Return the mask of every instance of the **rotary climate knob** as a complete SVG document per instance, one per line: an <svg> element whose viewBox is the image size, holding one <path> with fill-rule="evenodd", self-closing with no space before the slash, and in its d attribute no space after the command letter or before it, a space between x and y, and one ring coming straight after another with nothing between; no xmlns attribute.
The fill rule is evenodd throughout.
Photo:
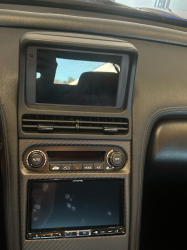
<svg viewBox="0 0 187 250"><path fill-rule="evenodd" d="M121 152L115 151L114 152L113 150L109 152L108 157L108 161L109 165L115 168L116 167L121 167L122 165L125 161L124 156Z"/></svg>
<svg viewBox="0 0 187 250"><path fill-rule="evenodd" d="M36 150L32 151L28 154L27 159L27 164L31 167L37 168L41 167L46 164L46 156L44 152L39 150Z"/></svg>

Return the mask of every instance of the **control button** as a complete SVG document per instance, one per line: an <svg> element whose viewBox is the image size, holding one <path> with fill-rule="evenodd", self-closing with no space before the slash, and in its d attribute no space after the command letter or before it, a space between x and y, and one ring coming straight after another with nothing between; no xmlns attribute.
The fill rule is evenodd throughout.
<svg viewBox="0 0 187 250"><path fill-rule="evenodd" d="M106 234L111 234L115 232L112 230L106 230L106 232L105 230Z"/></svg>
<svg viewBox="0 0 187 250"><path fill-rule="evenodd" d="M107 157L107 161L108 165L112 167L113 168L117 167L121 167L124 162L126 162L126 158L125 154L123 154L120 152L115 152L112 150L108 153ZM105 168L108 169L110 168Z"/></svg>
<svg viewBox="0 0 187 250"><path fill-rule="evenodd" d="M77 235L77 231L65 231L65 237L76 237Z"/></svg>
<svg viewBox="0 0 187 250"><path fill-rule="evenodd" d="M32 233L28 233L27 236L28 239L32 239L33 238L33 234Z"/></svg>
<svg viewBox="0 0 187 250"><path fill-rule="evenodd" d="M99 235L99 231L95 230L93 232L92 230L92 235Z"/></svg>
<svg viewBox="0 0 187 250"><path fill-rule="evenodd" d="M114 168L115 167L107 166L106 165L106 170L110 170Z"/></svg>
<svg viewBox="0 0 187 250"><path fill-rule="evenodd" d="M56 237L52 234L54 233L44 233L39 236L42 238L54 238Z"/></svg>
<svg viewBox="0 0 187 250"><path fill-rule="evenodd" d="M119 228L119 232L124 234L125 233L125 229L123 228Z"/></svg>
<svg viewBox="0 0 187 250"><path fill-rule="evenodd" d="M63 171L67 171L72 170L72 164L62 164L62 169Z"/></svg>
<svg viewBox="0 0 187 250"><path fill-rule="evenodd" d="M103 164L104 163L94 163L94 170L103 170L104 169Z"/></svg>
<svg viewBox="0 0 187 250"><path fill-rule="evenodd" d="M46 164L46 160L47 160L46 156L44 152L39 150L35 150L31 151L27 156L27 160L26 158L27 165L31 167L38 168Z"/></svg>
<svg viewBox="0 0 187 250"><path fill-rule="evenodd" d="M79 163L75 164L73 164L73 170L82 170L82 162L81 164Z"/></svg>
<svg viewBox="0 0 187 250"><path fill-rule="evenodd" d="M93 170L93 164L87 163L89 164L83 164L83 170Z"/></svg>
<svg viewBox="0 0 187 250"><path fill-rule="evenodd" d="M33 239L40 239L41 238L39 233L35 233L34 235L33 233Z"/></svg>
<svg viewBox="0 0 187 250"><path fill-rule="evenodd" d="M114 232L116 234L120 234L120 233L119 229L115 229Z"/></svg>
<svg viewBox="0 0 187 250"><path fill-rule="evenodd" d="M115 229L114 232L116 234L125 234L125 232L124 228L118 228L120 229Z"/></svg>
<svg viewBox="0 0 187 250"><path fill-rule="evenodd" d="M91 231L89 230L82 230L80 231L79 232L79 236L87 236L91 235Z"/></svg>
<svg viewBox="0 0 187 250"><path fill-rule="evenodd" d="M106 231L104 230L99 231L100 234L106 234Z"/></svg>
<svg viewBox="0 0 187 250"><path fill-rule="evenodd" d="M53 236L57 238L62 237L62 233L58 232L60 233L53 233Z"/></svg>
<svg viewBox="0 0 187 250"><path fill-rule="evenodd" d="M123 161L123 157L122 157L121 153L113 153L112 157L112 161L115 165L120 166L121 165Z"/></svg>
<svg viewBox="0 0 187 250"><path fill-rule="evenodd" d="M50 170L52 171L56 171L61 170L61 164L50 164Z"/></svg>
<svg viewBox="0 0 187 250"><path fill-rule="evenodd" d="M41 164L43 159L42 155L38 154L39 153L35 153L30 156L30 160L32 164L33 165L37 166Z"/></svg>

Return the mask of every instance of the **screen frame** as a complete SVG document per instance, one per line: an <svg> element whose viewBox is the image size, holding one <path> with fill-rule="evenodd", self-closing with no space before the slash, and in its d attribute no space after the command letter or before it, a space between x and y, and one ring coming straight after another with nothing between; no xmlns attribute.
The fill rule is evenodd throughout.
<svg viewBox="0 0 187 250"><path fill-rule="evenodd" d="M27 224L26 229L27 227L27 233L31 232L48 232L59 231L72 230L91 229L109 228L120 227L126 227L125 218L126 213L125 198L125 179L123 178L88 178L83 178L79 179L43 179L39 180L39 179L28 180L27 187L27 218L26 222ZM41 182L61 182L65 181L66 182L71 182L76 180L78 181L82 180L91 181L110 181L117 180L121 182L119 185L122 185L121 194L120 192L121 199L118 201L120 202L119 207L119 219L120 223L115 225L102 225L98 226L70 227L53 228L39 229L33 229L31 228L32 222L32 217L31 213L32 209L32 196L30 191L32 183Z"/></svg>
<svg viewBox="0 0 187 250"><path fill-rule="evenodd" d="M27 104L32 105L52 106L69 107L75 108L78 107L86 108L107 109L120 109L124 107L125 101L125 96L128 79L130 72L130 55L126 54L118 53L107 52L91 51L91 49L84 51L82 49L72 48L66 48L65 45L63 49L60 49L52 48L48 47L28 46L27 50L26 63L26 85L25 100ZM80 53L96 54L103 55L117 56L121 57L120 73L119 76L118 86L116 102L116 106L100 106L78 105L57 104L45 103L37 103L36 100L36 77L37 55L37 51L38 49L43 50L41 49L47 50L64 51Z"/></svg>

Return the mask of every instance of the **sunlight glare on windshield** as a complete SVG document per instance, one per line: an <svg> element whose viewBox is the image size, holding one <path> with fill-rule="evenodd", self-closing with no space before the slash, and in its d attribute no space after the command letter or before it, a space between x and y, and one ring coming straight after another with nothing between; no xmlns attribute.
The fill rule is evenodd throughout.
<svg viewBox="0 0 187 250"><path fill-rule="evenodd" d="M159 14L163 15L162 14L155 10L166 11L168 11L169 14L174 14L174 18L180 18L187 19L187 0L116 0L115 2L122 4L127 5L131 7L138 8L144 8L146 9L141 9Z"/></svg>

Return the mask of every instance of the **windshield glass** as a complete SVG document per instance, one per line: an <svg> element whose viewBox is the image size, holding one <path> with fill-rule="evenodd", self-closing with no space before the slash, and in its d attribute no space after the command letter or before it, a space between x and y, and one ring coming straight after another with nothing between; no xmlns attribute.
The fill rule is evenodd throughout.
<svg viewBox="0 0 187 250"><path fill-rule="evenodd" d="M168 13L168 17L170 15L177 18L177 17L187 19L187 0L115 0L115 2L116 2L127 5L128 6L136 8L142 8L142 10L148 11L162 15L165 11L166 16Z"/></svg>
<svg viewBox="0 0 187 250"><path fill-rule="evenodd" d="M92 11L97 12L103 12L113 14L125 16L132 16L138 18L149 19L153 19L160 22L167 22L186 26L187 16L187 0L28 0L0 0L0 3L10 3L26 5L32 5L61 8L76 9Z"/></svg>

